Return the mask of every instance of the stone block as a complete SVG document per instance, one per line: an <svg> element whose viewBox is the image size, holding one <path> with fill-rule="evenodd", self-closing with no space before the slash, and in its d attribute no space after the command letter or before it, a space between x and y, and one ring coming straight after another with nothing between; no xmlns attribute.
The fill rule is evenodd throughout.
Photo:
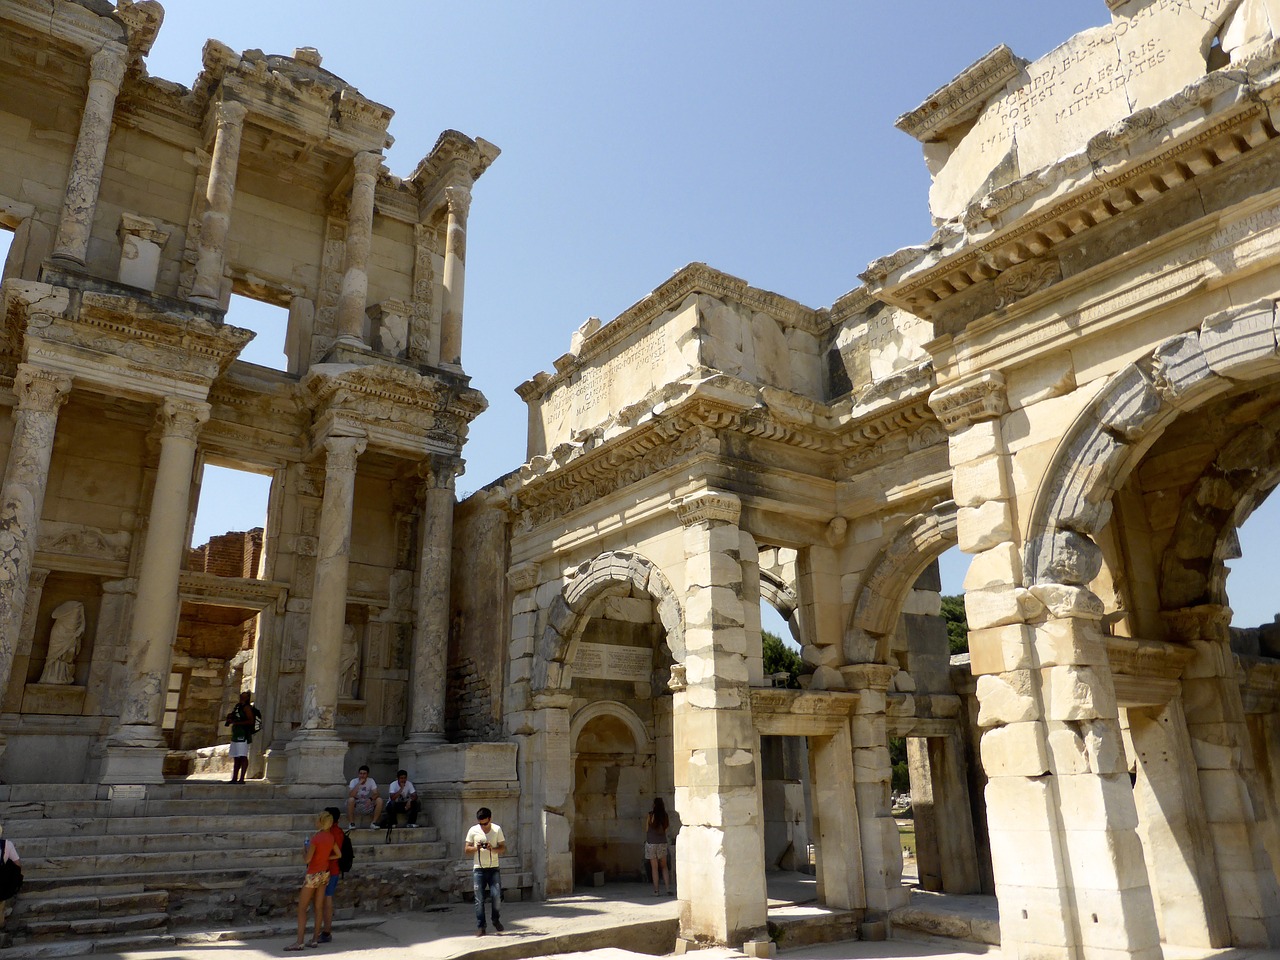
<svg viewBox="0 0 1280 960"><path fill-rule="evenodd" d="M1206 820L1211 823L1251 823L1253 818L1253 810L1240 774L1237 770L1200 770L1198 774L1204 805Z"/></svg>
<svg viewBox="0 0 1280 960"><path fill-rule="evenodd" d="M1034 585L1028 588L1030 592L1041 605L1050 618L1064 619L1074 617L1092 620L1100 620L1105 612L1105 608L1101 600L1085 587L1049 583Z"/></svg>
<svg viewBox="0 0 1280 960"><path fill-rule="evenodd" d="M1049 757L1044 728L1039 722L1022 722L987 730L982 736L980 750L983 769L989 777L1025 776L1034 777L1043 775L1049 771Z"/></svg>
<svg viewBox="0 0 1280 960"><path fill-rule="evenodd" d="M777 946L770 939L744 941L742 951L747 957L758 958L767 958L771 960L777 956Z"/></svg>
<svg viewBox="0 0 1280 960"><path fill-rule="evenodd" d="M1033 644L1039 664L1043 667L1065 665L1104 666L1109 662L1104 639L1096 621L1071 618L1049 620L1036 626L1033 633Z"/></svg>
<svg viewBox="0 0 1280 960"><path fill-rule="evenodd" d="M1002 585L1022 586L1023 565L1017 545L1009 540L995 545L970 558L963 583L964 590L967 591Z"/></svg>
<svg viewBox="0 0 1280 960"><path fill-rule="evenodd" d="M1036 618L1043 608L1033 593L1024 588L1006 585L965 592L965 603L967 618L971 633L989 628L1025 622Z"/></svg>
<svg viewBox="0 0 1280 960"><path fill-rule="evenodd" d="M954 466L952 477L952 497L960 508L975 508L991 500L1004 500L1009 498L1011 485L1008 470L1008 457L1002 454L973 460Z"/></svg>
<svg viewBox="0 0 1280 960"><path fill-rule="evenodd" d="M974 675L995 674L1024 669L1031 666L1032 641L1033 637L1032 628L1019 622L1006 625L982 629L971 629L969 633L970 659L970 669Z"/></svg>
<svg viewBox="0 0 1280 960"><path fill-rule="evenodd" d="M991 500L976 507L963 507L957 510L957 536L960 549L967 553L977 553L1013 539L1013 523L1009 503L1001 500Z"/></svg>
<svg viewBox="0 0 1280 960"><path fill-rule="evenodd" d="M1201 326L1200 345L1207 364L1214 373L1223 376L1240 376L1253 367L1273 362L1276 354L1276 339L1274 327L1274 303L1270 300L1263 300L1255 303L1223 311L1205 318Z"/></svg>
<svg viewBox="0 0 1280 960"><path fill-rule="evenodd" d="M1001 914L1000 919L1001 940L1007 957L1022 960L1067 960L1078 955L1070 946L1074 933L1068 929L1070 910L1064 883L1061 887L1054 886L1055 874L1045 869L1042 882L1016 883L1002 879L1001 872L996 870L996 882Z"/></svg>
<svg viewBox="0 0 1280 960"><path fill-rule="evenodd" d="M1105 823L1116 829L1136 829L1138 825L1137 811L1128 777L1122 774L1102 775L1069 775L1061 774L1055 777L1059 807L1064 826L1068 829L1096 829L1099 824Z"/></svg>
<svg viewBox="0 0 1280 960"><path fill-rule="evenodd" d="M1043 400L1061 396L1074 391L1077 385L1070 351L1063 350L1031 363L1009 375L1008 384L1008 401L1011 411L1032 406Z"/></svg>
<svg viewBox="0 0 1280 960"><path fill-rule="evenodd" d="M1199 330L1163 341L1153 352L1153 377L1158 388L1166 400L1175 406L1185 406L1189 401L1186 397L1199 398L1203 384L1218 377L1210 368L1201 347Z"/></svg>
<svg viewBox="0 0 1280 960"><path fill-rule="evenodd" d="M1042 717L1039 699L1034 689L1031 670L1019 670L1005 673L979 676L977 682L977 695L980 706L977 724L984 728L1036 720Z"/></svg>
<svg viewBox="0 0 1280 960"><path fill-rule="evenodd" d="M1118 709L1110 677L1090 667L1066 665L1046 668L1041 671L1046 716L1051 720L1068 721L1118 718Z"/></svg>
<svg viewBox="0 0 1280 960"><path fill-rule="evenodd" d="M1054 772L1060 776L1074 774L1111 774L1128 773L1120 729L1114 721L1102 720L1085 720L1052 729L1048 735L1048 744L1053 758Z"/></svg>
<svg viewBox="0 0 1280 960"><path fill-rule="evenodd" d="M1159 949L1160 937L1151 890L1144 885L1117 890L1095 889L1086 882L1076 885L1075 893L1082 943L1088 948L1101 948L1113 950L1125 956L1128 951Z"/></svg>
<svg viewBox="0 0 1280 960"><path fill-rule="evenodd" d="M1148 877L1141 843L1135 829L1064 830L1063 841L1071 867L1075 887L1115 893L1126 890L1148 888Z"/></svg>
<svg viewBox="0 0 1280 960"><path fill-rule="evenodd" d="M1043 821L1028 829L1005 830L1001 824L991 823L989 830L992 864L997 883L1031 887L1051 887L1063 879L1061 863L1053 828ZM1013 811L1003 811L1001 819L1017 819Z"/></svg>

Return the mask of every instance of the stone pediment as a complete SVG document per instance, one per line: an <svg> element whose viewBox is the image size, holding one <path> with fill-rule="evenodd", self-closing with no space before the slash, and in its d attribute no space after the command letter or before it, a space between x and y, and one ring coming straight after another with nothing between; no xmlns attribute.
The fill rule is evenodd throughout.
<svg viewBox="0 0 1280 960"><path fill-rule="evenodd" d="M1258 5L1229 0L1186 0L1177 4L1155 0L1130 0L1114 5L1111 23L1084 31L1032 63L1020 62L1006 47L998 47L897 122L900 127L923 141L933 181L930 196L931 212L938 223L960 217L973 201L991 190L1082 151L1093 137L1140 110L1165 100L1222 64L1211 58L1245 54L1265 38L1279 32Z"/></svg>

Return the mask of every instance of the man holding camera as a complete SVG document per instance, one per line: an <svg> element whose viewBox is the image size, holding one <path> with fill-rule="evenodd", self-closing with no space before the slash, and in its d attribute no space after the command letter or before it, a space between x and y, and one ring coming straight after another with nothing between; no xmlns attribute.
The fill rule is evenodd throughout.
<svg viewBox="0 0 1280 960"><path fill-rule="evenodd" d="M484 901L487 892L490 898L493 927L498 932L505 930L500 920L501 884L499 870L499 859L506 849L505 837L502 828L491 820L491 811L485 806L477 811L477 824L471 827L466 836L464 851L467 855L473 855L473 879L477 929L476 936L484 936L486 932Z"/></svg>

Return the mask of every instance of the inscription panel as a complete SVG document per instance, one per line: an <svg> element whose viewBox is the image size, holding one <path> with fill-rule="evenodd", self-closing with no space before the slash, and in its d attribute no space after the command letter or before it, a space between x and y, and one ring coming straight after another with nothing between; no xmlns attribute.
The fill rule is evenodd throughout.
<svg viewBox="0 0 1280 960"><path fill-rule="evenodd" d="M579 642L573 665L573 676L582 678L642 682L647 681L651 678L653 654L650 648Z"/></svg>

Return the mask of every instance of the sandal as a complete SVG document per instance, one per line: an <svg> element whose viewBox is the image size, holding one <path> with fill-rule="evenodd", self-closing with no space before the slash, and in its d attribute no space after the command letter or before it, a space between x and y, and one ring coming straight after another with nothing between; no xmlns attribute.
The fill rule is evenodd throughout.
<svg viewBox="0 0 1280 960"><path fill-rule="evenodd" d="M308 940L304 945L307 949L317 948L319 944L316 940Z"/></svg>
<svg viewBox="0 0 1280 960"><path fill-rule="evenodd" d="M302 943L294 943L285 947L284 950L290 952L297 951L301 951L304 946Z"/></svg>

